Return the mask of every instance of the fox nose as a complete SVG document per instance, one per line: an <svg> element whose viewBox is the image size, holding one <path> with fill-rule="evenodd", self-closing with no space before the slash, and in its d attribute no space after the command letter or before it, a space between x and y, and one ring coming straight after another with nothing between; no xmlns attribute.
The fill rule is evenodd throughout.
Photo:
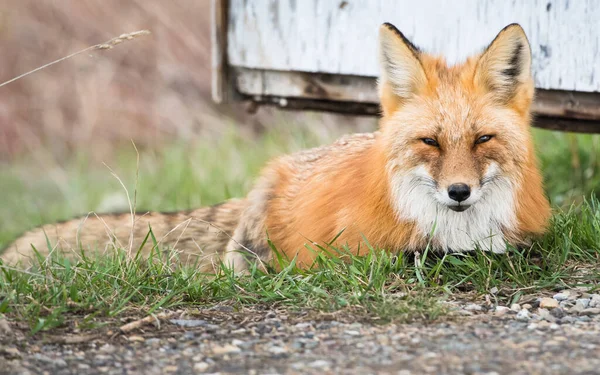
<svg viewBox="0 0 600 375"><path fill-rule="evenodd" d="M448 196L452 199L458 202L460 202L464 201L469 198L470 194L470 187L467 185L463 183L456 183L458 184L453 184L449 186L448 191Z"/></svg>

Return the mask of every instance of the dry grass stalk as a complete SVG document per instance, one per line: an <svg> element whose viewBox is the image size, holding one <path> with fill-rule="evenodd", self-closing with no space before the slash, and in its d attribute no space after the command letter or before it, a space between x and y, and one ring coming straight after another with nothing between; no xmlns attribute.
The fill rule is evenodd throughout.
<svg viewBox="0 0 600 375"><path fill-rule="evenodd" d="M112 49L114 46L141 36L149 35L151 31L147 30L140 30L129 33L122 34L103 43L97 44L71 54L41 66L37 68L22 74L14 78L4 82L0 84L0 88L1 87L25 77L53 65L71 58L76 56L82 53L94 50L101 50Z"/></svg>

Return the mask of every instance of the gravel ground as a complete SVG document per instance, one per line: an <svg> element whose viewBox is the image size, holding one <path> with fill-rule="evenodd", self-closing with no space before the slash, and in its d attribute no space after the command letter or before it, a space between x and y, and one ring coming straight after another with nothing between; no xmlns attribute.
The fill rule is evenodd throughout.
<svg viewBox="0 0 600 375"><path fill-rule="evenodd" d="M237 312L225 305L199 311L175 312L166 317L159 326L149 324L123 334L117 325L90 333L73 329L29 337L24 329L16 324L0 320L0 373L31 374L190 374L198 373L291 374L451 374L600 374L600 295L571 290L551 296L525 298L526 303L510 306L494 306L490 303L450 302L452 313L440 321L432 323L415 322L408 324L374 324L367 321L356 322L356 316L348 312L329 314L309 313L293 313L276 309L251 309Z"/></svg>

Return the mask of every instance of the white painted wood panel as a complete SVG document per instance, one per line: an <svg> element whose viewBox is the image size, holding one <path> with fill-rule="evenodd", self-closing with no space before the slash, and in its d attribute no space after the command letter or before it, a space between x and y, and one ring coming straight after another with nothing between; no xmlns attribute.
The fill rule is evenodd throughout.
<svg viewBox="0 0 600 375"><path fill-rule="evenodd" d="M265 70L316 72L373 77L378 76L377 53L377 34L379 25L384 22L392 22L411 40L426 51L445 55L449 62L457 62L486 46L503 27L512 22L518 22L523 26L531 42L533 55L533 67L537 88L596 92L600 92L600 0L368 0L229 0L228 47L228 61L230 65Z"/></svg>

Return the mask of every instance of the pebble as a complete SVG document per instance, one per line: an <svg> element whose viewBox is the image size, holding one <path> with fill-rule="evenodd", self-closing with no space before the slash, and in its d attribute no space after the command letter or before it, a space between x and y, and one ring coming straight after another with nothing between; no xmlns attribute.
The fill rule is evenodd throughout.
<svg viewBox="0 0 600 375"><path fill-rule="evenodd" d="M531 304L527 303L525 304L524 305L523 303L522 308L528 310L532 309L533 306Z"/></svg>
<svg viewBox="0 0 600 375"><path fill-rule="evenodd" d="M600 294L592 294L590 300L589 307L593 308L596 307L600 307Z"/></svg>
<svg viewBox="0 0 600 375"><path fill-rule="evenodd" d="M304 323L297 323L295 326L295 328L300 329L306 329L312 327L312 324L307 322L302 322Z"/></svg>
<svg viewBox="0 0 600 375"><path fill-rule="evenodd" d="M530 314L528 309L523 308L523 309L518 312L516 316L516 319L520 321L528 321L530 318Z"/></svg>
<svg viewBox="0 0 600 375"><path fill-rule="evenodd" d="M0 333L2 336L6 336L12 333L12 331L9 324L7 320L3 318L0 318Z"/></svg>
<svg viewBox="0 0 600 375"><path fill-rule="evenodd" d="M145 338L141 336L133 335L128 337L128 341L133 342L144 342L145 340Z"/></svg>
<svg viewBox="0 0 600 375"><path fill-rule="evenodd" d="M586 316L596 315L600 314L600 308L589 308L579 312L579 315Z"/></svg>
<svg viewBox="0 0 600 375"><path fill-rule="evenodd" d="M229 354L233 353L237 353L242 352L240 348L236 346L227 344L229 345L220 346L216 346L212 348L213 353L217 355Z"/></svg>
<svg viewBox="0 0 600 375"><path fill-rule="evenodd" d="M484 308L481 305L472 303L467 305L464 308L464 310L469 311L480 311Z"/></svg>
<svg viewBox="0 0 600 375"><path fill-rule="evenodd" d="M327 368L331 366L330 362L325 360L315 360L317 361L310 362L308 365L309 367L314 368Z"/></svg>
<svg viewBox="0 0 600 375"><path fill-rule="evenodd" d="M570 314L575 314L579 313L585 309L580 305L575 305L568 310Z"/></svg>
<svg viewBox="0 0 600 375"><path fill-rule="evenodd" d="M208 363L204 362L199 362L195 364L194 365L193 367L195 371L202 372L206 371L210 366Z"/></svg>
<svg viewBox="0 0 600 375"><path fill-rule="evenodd" d="M515 312L519 312L521 310L521 306L517 303L513 303L512 305L511 303L510 310L511 310Z"/></svg>
<svg viewBox="0 0 600 375"><path fill-rule="evenodd" d="M512 310L505 306L496 306L495 310L496 315L504 315L510 311Z"/></svg>
<svg viewBox="0 0 600 375"><path fill-rule="evenodd" d="M550 311L544 308L542 308L540 307L537 311L539 318L544 320L555 319L554 317L550 315Z"/></svg>
<svg viewBox="0 0 600 375"><path fill-rule="evenodd" d="M554 299L560 302L561 301L567 300L569 297L569 293L567 292L561 292L554 295L553 298Z"/></svg>
<svg viewBox="0 0 600 375"><path fill-rule="evenodd" d="M559 301L553 298L541 298L540 302L540 306L541 308L552 309L559 307Z"/></svg>
<svg viewBox="0 0 600 375"><path fill-rule="evenodd" d="M169 321L173 324L184 327L196 327L203 326L207 324L207 321L203 320L194 320L176 319L172 319Z"/></svg>
<svg viewBox="0 0 600 375"><path fill-rule="evenodd" d="M564 300L559 303L559 306L564 309L568 309L574 305L574 302L569 300Z"/></svg>
<svg viewBox="0 0 600 375"><path fill-rule="evenodd" d="M590 303L590 299L579 298L581 299L577 299L576 302L575 306L579 306L583 309L589 308L588 307Z"/></svg>
<svg viewBox="0 0 600 375"><path fill-rule="evenodd" d="M268 348L268 351L273 354L283 354L288 352L288 350L284 347L276 346L272 346Z"/></svg>
<svg viewBox="0 0 600 375"><path fill-rule="evenodd" d="M161 340L158 338L151 338L145 341L146 345L151 346L157 346L159 345Z"/></svg>
<svg viewBox="0 0 600 375"><path fill-rule="evenodd" d="M355 330L347 330L346 329L345 334L352 336L359 336L360 334L360 332Z"/></svg>

